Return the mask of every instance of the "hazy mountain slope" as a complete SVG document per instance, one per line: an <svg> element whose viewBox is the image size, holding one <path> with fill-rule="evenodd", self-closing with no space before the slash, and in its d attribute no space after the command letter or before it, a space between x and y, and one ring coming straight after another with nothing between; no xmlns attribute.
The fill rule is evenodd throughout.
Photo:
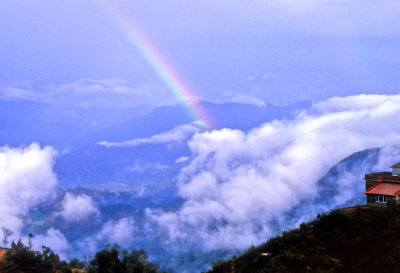
<svg viewBox="0 0 400 273"><path fill-rule="evenodd" d="M146 187L150 187L152 183L158 184L158 192L166 182L170 185L182 165L174 162L180 157L188 154L188 150L186 146L182 144L169 145L165 144L150 144L130 147L106 147L98 145L92 145L84 149L61 156L57 161L55 166L55 170L58 175L60 184L65 187L86 186L111 188L125 185L129 189L138 189L146 183Z"/></svg>
<svg viewBox="0 0 400 273"><path fill-rule="evenodd" d="M365 174L381 170L374 170L379 158L379 153L381 149L375 148L357 152L347 157L331 168L324 177L320 178L319 185L320 190L318 196L313 200L314 205L324 203L330 204L334 203L344 205L355 205L365 201L365 196L363 192L365 187L364 181L363 179ZM341 203L341 196L343 200L347 197L342 196L344 190L350 193L351 198ZM390 165L385 167L389 169Z"/></svg>
<svg viewBox="0 0 400 273"><path fill-rule="evenodd" d="M51 145L60 149L67 148L71 148L77 140L92 132L112 126L132 118L132 117L147 114L153 107L143 105L132 108L120 109L103 109L91 107L81 107L61 104L53 105L25 100L10 100L8 101L0 99L0 145L8 145L13 146L28 145L33 142L38 142L44 145Z"/></svg>
<svg viewBox="0 0 400 273"><path fill-rule="evenodd" d="M154 208L160 206L148 198L139 196L134 192L109 192L83 188L76 188L71 190L58 189L55 195L42 203L30 212L29 218L31 222L29 228L29 232L36 234L41 234L51 227L60 230L66 237L69 242L80 241L97 232L99 232L104 223L112 219L116 219L127 216L136 217L141 217L140 215L145 208ZM99 210L99 214L77 221L68 221L59 213L62 209L63 201L67 193L77 196L85 195L91 198Z"/></svg>

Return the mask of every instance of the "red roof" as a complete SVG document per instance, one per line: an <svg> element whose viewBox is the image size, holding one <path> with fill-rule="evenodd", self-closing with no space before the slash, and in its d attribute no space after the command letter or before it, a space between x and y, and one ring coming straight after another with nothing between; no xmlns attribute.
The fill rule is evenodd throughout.
<svg viewBox="0 0 400 273"><path fill-rule="evenodd" d="M396 165L391 166L391 168L400 168L400 162L398 163L394 164Z"/></svg>
<svg viewBox="0 0 400 273"><path fill-rule="evenodd" d="M381 183L364 192L366 194L375 194L392 196L396 196L400 194L400 184L390 183Z"/></svg>

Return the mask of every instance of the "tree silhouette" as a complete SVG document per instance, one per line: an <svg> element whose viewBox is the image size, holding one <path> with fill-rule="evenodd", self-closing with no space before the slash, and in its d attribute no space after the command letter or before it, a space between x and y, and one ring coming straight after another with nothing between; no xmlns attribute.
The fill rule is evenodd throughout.
<svg viewBox="0 0 400 273"><path fill-rule="evenodd" d="M5 227L2 227L3 235L3 247L7 247L7 246L9 242L9 237L15 233L9 229Z"/></svg>
<svg viewBox="0 0 400 273"><path fill-rule="evenodd" d="M156 266L148 261L147 260L147 253L143 250L137 250L135 249L130 252L126 250L122 250L120 246L116 244L112 246L106 246L106 248L96 253L95 257L90 263L88 269L88 273L155 273L159 272Z"/></svg>
<svg viewBox="0 0 400 273"><path fill-rule="evenodd" d="M32 249L32 238L35 236L31 233L29 233L28 238L28 245L29 249Z"/></svg>

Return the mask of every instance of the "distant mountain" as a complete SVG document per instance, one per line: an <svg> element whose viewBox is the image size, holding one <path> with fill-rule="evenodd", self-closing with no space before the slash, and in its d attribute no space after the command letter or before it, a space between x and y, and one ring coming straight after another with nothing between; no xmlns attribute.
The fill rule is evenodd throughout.
<svg viewBox="0 0 400 273"><path fill-rule="evenodd" d="M101 146L95 143L102 141L119 142L142 138L147 138L170 130L177 126L190 123L192 120L181 106L164 106L156 109L149 114L136 117L119 125L92 133L78 141L75 147L81 147L59 157L56 164L56 171L62 185L66 187L85 186L91 187L118 182L134 187L141 187L144 183L148 186L154 183L161 185L170 184L182 165L175 162L179 158L191 156L185 143L171 143L143 144L135 146L109 147ZM262 107L247 104L231 103L219 104L204 102L203 105L207 113L212 117L219 128L229 128L247 131L266 122L276 119L290 119L311 105L308 101L284 107L280 107L269 105Z"/></svg>
<svg viewBox="0 0 400 273"><path fill-rule="evenodd" d="M217 263L209 273L227 273L233 272L240 273L251 272L256 273L261 272L367 272L397 272L398 264L400 257L400 237L398 233L400 226L400 208L390 208L366 206L355 206L333 211L327 214L319 215L316 220L301 224L299 228L284 232L280 235L271 239L257 247L251 247L243 255L224 262Z"/></svg>
<svg viewBox="0 0 400 273"><path fill-rule="evenodd" d="M178 125L194 121L186 113L184 107L178 105L155 108L147 105L139 105L135 107L117 109L76 106L68 104L59 103L55 105L27 100L0 100L0 145L9 145L13 146L28 145L33 142L37 142L43 145L51 145L60 150L66 149L73 150L91 145L103 140L114 141L122 141L130 138L147 137L160 132L168 130ZM214 119L219 128L225 127L248 130L264 122L274 119L292 117L304 109L310 106L310 102L302 102L285 107L279 107L271 105L260 107L248 104L232 103L225 103L219 104L207 102L202 102L203 106L208 114Z"/></svg>
<svg viewBox="0 0 400 273"><path fill-rule="evenodd" d="M124 141L130 139L148 137L161 132L169 130L176 126L188 123L193 122L192 118L188 115L185 108L180 105L165 106L154 109L151 113L129 120L111 128L100 130L87 136L79 141L79 146L89 145L103 140L112 141ZM276 119L287 119L292 118L302 111L311 107L311 102L305 101L287 106L281 107L268 104L264 107L260 107L252 104L232 103L220 103L202 102L201 104L205 111L212 119L218 128L214 129L226 128L239 129L246 131L267 122Z"/></svg>
<svg viewBox="0 0 400 273"><path fill-rule="evenodd" d="M0 100L0 145L8 145L13 146L28 145L33 142L37 142L43 145L51 145L61 150L65 148L72 148L75 142L92 132L102 129L110 127L139 115L146 114L153 109L151 106L143 105L132 108L120 109L110 109L88 108L61 104L55 105L25 100Z"/></svg>

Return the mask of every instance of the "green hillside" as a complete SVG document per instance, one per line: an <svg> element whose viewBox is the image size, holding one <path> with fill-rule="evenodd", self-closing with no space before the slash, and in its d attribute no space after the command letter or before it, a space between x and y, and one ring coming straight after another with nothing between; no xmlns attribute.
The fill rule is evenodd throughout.
<svg viewBox="0 0 400 273"><path fill-rule="evenodd" d="M364 206L355 206L333 211L327 214L319 215L316 220L301 224L299 228L284 233L257 247L251 247L241 256L233 259L215 264L211 272L215 273L226 272L233 272L237 273L244 272L367 272L400 272L400 208L391 208Z"/></svg>

